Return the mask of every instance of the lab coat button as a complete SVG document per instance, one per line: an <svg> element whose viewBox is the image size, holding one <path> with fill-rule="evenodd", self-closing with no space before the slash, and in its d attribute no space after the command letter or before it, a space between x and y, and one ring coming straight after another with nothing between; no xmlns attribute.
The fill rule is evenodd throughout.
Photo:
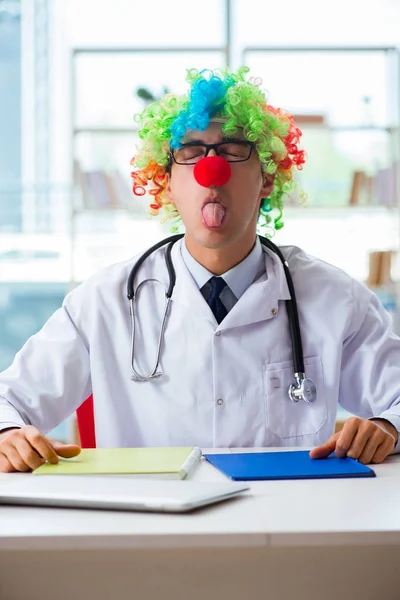
<svg viewBox="0 0 400 600"><path fill-rule="evenodd" d="M217 405L222 406L224 404L224 400L222 398L218 398L216 402L217 402Z"/></svg>
<svg viewBox="0 0 400 600"><path fill-rule="evenodd" d="M275 316L276 316L278 312L277 308L273 308L271 311L272 315Z"/></svg>
<svg viewBox="0 0 400 600"><path fill-rule="evenodd" d="M221 331L219 331L215 332L216 337L217 336L220 336L221 335Z"/></svg>

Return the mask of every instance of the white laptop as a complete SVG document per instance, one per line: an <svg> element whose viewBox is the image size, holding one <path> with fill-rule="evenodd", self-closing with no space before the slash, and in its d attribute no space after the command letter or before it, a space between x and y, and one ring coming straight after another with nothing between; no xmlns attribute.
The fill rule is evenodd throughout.
<svg viewBox="0 0 400 600"><path fill-rule="evenodd" d="M105 509L133 511L176 512L186 512L234 497L249 489L249 485L233 482L198 482L190 480L181 481L154 479L142 479L126 476L51 476L25 475L21 477L15 474L0 480L0 504L78 508Z"/></svg>

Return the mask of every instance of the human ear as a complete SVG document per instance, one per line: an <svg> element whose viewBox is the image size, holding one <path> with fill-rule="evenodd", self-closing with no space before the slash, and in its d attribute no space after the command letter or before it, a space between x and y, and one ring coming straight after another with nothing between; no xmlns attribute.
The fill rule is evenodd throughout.
<svg viewBox="0 0 400 600"><path fill-rule="evenodd" d="M265 198L270 196L273 190L274 186L274 182L275 176L274 174L270 174L263 172L262 175L262 186L260 192L260 198Z"/></svg>
<svg viewBox="0 0 400 600"><path fill-rule="evenodd" d="M173 202L173 197L171 187L171 174L172 173L168 172L166 174L166 179L165 192L167 196L167 198L171 201L169 202Z"/></svg>

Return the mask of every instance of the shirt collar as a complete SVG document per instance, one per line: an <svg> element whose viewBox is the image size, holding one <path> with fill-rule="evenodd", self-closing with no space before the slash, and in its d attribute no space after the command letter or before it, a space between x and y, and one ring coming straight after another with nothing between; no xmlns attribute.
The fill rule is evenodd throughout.
<svg viewBox="0 0 400 600"><path fill-rule="evenodd" d="M252 250L248 256L233 268L221 275L238 300L251 284L266 271L265 264L265 260L260 240L257 235L255 244ZM212 276L214 275L194 259L187 249L185 238L181 242L181 252L182 258L189 272L200 290Z"/></svg>

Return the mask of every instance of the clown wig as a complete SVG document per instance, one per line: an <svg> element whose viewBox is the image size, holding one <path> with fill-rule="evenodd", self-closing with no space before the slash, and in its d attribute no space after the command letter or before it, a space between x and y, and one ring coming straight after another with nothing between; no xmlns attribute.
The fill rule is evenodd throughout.
<svg viewBox="0 0 400 600"><path fill-rule="evenodd" d="M145 187L149 185L148 193L152 196L149 213L155 217L162 207L164 213L163 222L170 218L174 219L171 231L178 231L180 219L177 209L168 199L165 192L167 171L170 167L170 151L179 148L188 130L205 130L214 117L223 121L222 130L225 136L234 136L240 127L246 139L254 143L263 171L275 178L272 194L262 202L259 215L259 226L263 229L279 229L283 226L282 215L284 198L292 192L295 185L293 174L295 168L301 169L305 161L305 152L298 147L302 133L295 123L292 115L267 103L266 96L260 88L261 80L247 79L248 67L242 67L234 74L227 69L212 71L187 70L187 78L190 88L187 95L181 96L167 94L160 100L149 105L136 119L139 125L139 137L141 141L138 152L131 162L132 169L133 191L139 197L146 193ZM278 214L273 220L269 213L275 208Z"/></svg>

